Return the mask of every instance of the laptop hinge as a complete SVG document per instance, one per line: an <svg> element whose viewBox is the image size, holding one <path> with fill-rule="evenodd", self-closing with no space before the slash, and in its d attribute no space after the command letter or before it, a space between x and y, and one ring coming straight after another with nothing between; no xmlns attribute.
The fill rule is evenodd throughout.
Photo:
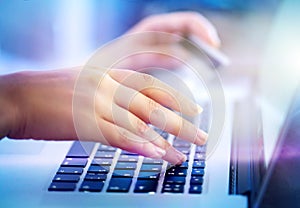
<svg viewBox="0 0 300 208"><path fill-rule="evenodd" d="M252 198L253 190L256 188L257 180L261 180L259 178L258 170L260 167L255 155L256 153L255 147L257 142L258 116L259 114L256 105L248 100L246 102L242 102L236 103L235 107L233 123L233 131L231 147L230 177L229 188L229 194L244 195L248 197L249 205Z"/></svg>

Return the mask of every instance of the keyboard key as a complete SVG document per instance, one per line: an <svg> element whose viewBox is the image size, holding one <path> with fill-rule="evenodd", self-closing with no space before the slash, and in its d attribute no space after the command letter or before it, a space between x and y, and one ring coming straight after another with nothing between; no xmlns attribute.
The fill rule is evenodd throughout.
<svg viewBox="0 0 300 208"><path fill-rule="evenodd" d="M187 169L181 169L171 168L166 171L166 176L186 176L187 174Z"/></svg>
<svg viewBox="0 0 300 208"><path fill-rule="evenodd" d="M138 179L142 179L153 180L158 180L160 175L160 173L148 172L140 172L138 176Z"/></svg>
<svg viewBox="0 0 300 208"><path fill-rule="evenodd" d="M167 140L169 136L169 133L168 133L164 131L163 130L160 134L160 136Z"/></svg>
<svg viewBox="0 0 300 208"><path fill-rule="evenodd" d="M183 193L184 191L184 185L178 184L164 184L162 189L162 193Z"/></svg>
<svg viewBox="0 0 300 208"><path fill-rule="evenodd" d="M175 148L180 151L187 151L191 149L191 147L188 147L183 146Z"/></svg>
<svg viewBox="0 0 300 208"><path fill-rule="evenodd" d="M117 148L106 145L101 145L99 146L97 151L101 151L114 152L118 149Z"/></svg>
<svg viewBox="0 0 300 208"><path fill-rule="evenodd" d="M87 172L90 173L98 173L107 174L109 172L110 168L110 166L99 166L91 165L88 170Z"/></svg>
<svg viewBox="0 0 300 208"><path fill-rule="evenodd" d="M110 181L109 186L108 184L107 192L128 192L130 188L130 186L132 182L132 178L112 178Z"/></svg>
<svg viewBox="0 0 300 208"><path fill-rule="evenodd" d="M52 182L49 187L48 190L51 191L74 191L76 188L76 183L62 182Z"/></svg>
<svg viewBox="0 0 300 208"><path fill-rule="evenodd" d="M113 177L133 177L134 175L134 170L114 170L113 175Z"/></svg>
<svg viewBox="0 0 300 208"><path fill-rule="evenodd" d="M191 143L187 142L183 140L181 140L177 138L176 137L173 143L173 146L177 148L182 147L188 148L191 147Z"/></svg>
<svg viewBox="0 0 300 208"><path fill-rule="evenodd" d="M197 185L198 183L198 185L203 184L203 176L192 176L190 181L190 185L191 184Z"/></svg>
<svg viewBox="0 0 300 208"><path fill-rule="evenodd" d="M188 162L183 162L182 164L178 165L168 164L168 169L172 168L183 169L188 169Z"/></svg>
<svg viewBox="0 0 300 208"><path fill-rule="evenodd" d="M163 164L163 160L159 159L145 158L144 157L143 164L157 164L158 166L158 164L162 165Z"/></svg>
<svg viewBox="0 0 300 208"><path fill-rule="evenodd" d="M205 161L194 161L193 164L193 168L205 168Z"/></svg>
<svg viewBox="0 0 300 208"><path fill-rule="evenodd" d="M173 146L176 148L183 147L190 148L190 144L186 143L173 143Z"/></svg>
<svg viewBox="0 0 300 208"><path fill-rule="evenodd" d="M83 168L77 167L60 167L58 171L57 172L57 173L62 174L80 174L78 175L82 174L83 170Z"/></svg>
<svg viewBox="0 0 300 208"><path fill-rule="evenodd" d="M53 182L78 182L80 178L80 175L76 175L72 174L71 175L67 174L56 174L54 178L53 177Z"/></svg>
<svg viewBox="0 0 300 208"><path fill-rule="evenodd" d="M91 153L94 148L95 144L94 142L87 142L75 141L67 154L67 156L65 157L71 158L69 157L76 158L87 158L89 157Z"/></svg>
<svg viewBox="0 0 300 208"><path fill-rule="evenodd" d="M190 153L190 147L177 147L176 149L184 154L189 155Z"/></svg>
<svg viewBox="0 0 300 208"><path fill-rule="evenodd" d="M160 172L162 167L161 165L155 165L147 164L143 164L141 167L140 171L145 172L143 171L150 172Z"/></svg>
<svg viewBox="0 0 300 208"><path fill-rule="evenodd" d="M132 155L120 155L119 160L118 158L118 162L138 162L138 156Z"/></svg>
<svg viewBox="0 0 300 208"><path fill-rule="evenodd" d="M100 158L95 158L94 160L93 158L92 165L106 166L110 166L112 163L112 159Z"/></svg>
<svg viewBox="0 0 300 208"><path fill-rule="evenodd" d="M200 161L198 160L204 161L205 159L205 154L201 153L196 153L194 156L194 161Z"/></svg>
<svg viewBox="0 0 300 208"><path fill-rule="evenodd" d="M107 174L103 174L91 173L87 173L84 179L84 180L88 181L86 180L101 181L105 181L107 177Z"/></svg>
<svg viewBox="0 0 300 208"><path fill-rule="evenodd" d="M205 153L206 151L206 146L197 146L196 149L196 153Z"/></svg>
<svg viewBox="0 0 300 208"><path fill-rule="evenodd" d="M116 165L115 169L124 169L135 170L136 168L136 163L132 163L126 162L128 163L122 162L118 162Z"/></svg>
<svg viewBox="0 0 300 208"><path fill-rule="evenodd" d="M83 183L82 183L80 188L79 191L97 192L101 192L102 189L104 185L104 182L102 181L83 181Z"/></svg>
<svg viewBox="0 0 300 208"><path fill-rule="evenodd" d="M137 182L135 186L134 192L137 193L143 193L156 192L157 187L158 183L156 180L139 180L141 179L137 180Z"/></svg>
<svg viewBox="0 0 300 208"><path fill-rule="evenodd" d="M190 150L181 150L183 151L179 151L182 152L184 154L188 157L190 154Z"/></svg>
<svg viewBox="0 0 300 208"><path fill-rule="evenodd" d="M114 158L115 153L113 152L98 151L97 151L94 157L97 158L112 158L110 159Z"/></svg>
<svg viewBox="0 0 300 208"><path fill-rule="evenodd" d="M152 126L153 130L155 130L159 135L165 139L168 139L169 135L169 133L156 127Z"/></svg>
<svg viewBox="0 0 300 208"><path fill-rule="evenodd" d="M62 166L78 167L85 167L87 163L87 158L66 158L61 165Z"/></svg>
<svg viewBox="0 0 300 208"><path fill-rule="evenodd" d="M170 184L185 184L185 177L175 176L166 176L164 180L164 183L167 184L167 183Z"/></svg>
<svg viewBox="0 0 300 208"><path fill-rule="evenodd" d="M162 132L162 131L164 131L159 128L150 124L149 123L149 127L151 127L154 131L158 133L158 134Z"/></svg>
<svg viewBox="0 0 300 208"><path fill-rule="evenodd" d="M190 175L195 176L203 176L204 174L204 169L202 168L193 168L192 170L192 174Z"/></svg>
<svg viewBox="0 0 300 208"><path fill-rule="evenodd" d="M123 150L122 150L121 155L139 155L136 153L131 152Z"/></svg>
<svg viewBox="0 0 300 208"><path fill-rule="evenodd" d="M189 189L189 193L198 194L202 193L202 186L200 185L191 185Z"/></svg>

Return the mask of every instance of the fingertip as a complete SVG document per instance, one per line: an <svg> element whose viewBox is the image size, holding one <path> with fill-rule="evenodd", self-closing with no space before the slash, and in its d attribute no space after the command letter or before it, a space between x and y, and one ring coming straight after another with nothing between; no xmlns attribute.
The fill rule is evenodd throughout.
<svg viewBox="0 0 300 208"><path fill-rule="evenodd" d="M207 19L206 23L206 27L207 31L206 33L208 38L211 45L217 48L219 48L221 45L221 40L218 34L217 30L213 24L211 24Z"/></svg>
<svg viewBox="0 0 300 208"><path fill-rule="evenodd" d="M187 156L183 154L182 153L182 158L179 162L179 164L181 164L187 160Z"/></svg>
<svg viewBox="0 0 300 208"><path fill-rule="evenodd" d="M191 102L190 103L188 106L190 107L185 111L183 111L183 113L188 115L191 116L195 116L203 112L203 108L199 105L197 103Z"/></svg>
<svg viewBox="0 0 300 208"><path fill-rule="evenodd" d="M217 48L219 48L221 45L221 40L217 32L215 31L210 31L209 34L209 36L211 40L212 45Z"/></svg>
<svg viewBox="0 0 300 208"><path fill-rule="evenodd" d="M206 18L200 14L197 14L194 23L196 24L191 25L192 28L190 29L192 34L196 35L198 38L202 39L210 45L214 47L219 48L221 45L221 40L218 34L216 27Z"/></svg>
<svg viewBox="0 0 300 208"><path fill-rule="evenodd" d="M147 144L142 146L144 147L134 151L131 151L142 155L146 157L157 159L161 159L167 154L166 150L163 149L151 143L147 143Z"/></svg>
<svg viewBox="0 0 300 208"><path fill-rule="evenodd" d="M187 160L187 159L186 155L185 155L176 149L172 146L170 146L170 148L166 151L166 155L161 159L163 159L171 163L172 164L177 165L181 164Z"/></svg>
<svg viewBox="0 0 300 208"><path fill-rule="evenodd" d="M205 144L206 143L208 138L208 134L202 130L199 129L197 132L196 139L194 143L195 143L195 144L200 146Z"/></svg>
<svg viewBox="0 0 300 208"><path fill-rule="evenodd" d="M199 104L196 104L197 112L198 114L202 113L203 109Z"/></svg>

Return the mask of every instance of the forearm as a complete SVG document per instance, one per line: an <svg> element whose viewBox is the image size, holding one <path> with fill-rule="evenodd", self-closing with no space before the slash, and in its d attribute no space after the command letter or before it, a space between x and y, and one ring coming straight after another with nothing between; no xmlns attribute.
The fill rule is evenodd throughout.
<svg viewBox="0 0 300 208"><path fill-rule="evenodd" d="M17 110L16 102L15 97L17 97L16 85L14 81L18 75L16 74L11 74L9 75L4 75L0 76L0 138L2 138L9 135L9 134L11 130L16 116Z"/></svg>
<svg viewBox="0 0 300 208"><path fill-rule="evenodd" d="M63 140L76 139L75 129L74 131L72 116L72 99L74 84L79 70L71 69L61 70L43 71L25 71L3 76L0 76L0 134L1 139L6 136L13 139L40 139Z"/></svg>

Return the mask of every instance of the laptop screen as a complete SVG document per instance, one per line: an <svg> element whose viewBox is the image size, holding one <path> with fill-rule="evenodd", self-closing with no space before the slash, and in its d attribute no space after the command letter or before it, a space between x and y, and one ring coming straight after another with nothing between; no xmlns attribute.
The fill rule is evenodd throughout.
<svg viewBox="0 0 300 208"><path fill-rule="evenodd" d="M260 73L260 78L259 80L261 96L262 116L263 131L264 141L265 165L268 166L282 126L286 117L296 89L298 84L300 81L300 43L299 39L300 35L300 28L296 26L300 21L300 15L297 9L298 7L294 5L295 1L291 3L285 3L280 6L273 23L271 31L267 39L268 41L264 59Z"/></svg>

